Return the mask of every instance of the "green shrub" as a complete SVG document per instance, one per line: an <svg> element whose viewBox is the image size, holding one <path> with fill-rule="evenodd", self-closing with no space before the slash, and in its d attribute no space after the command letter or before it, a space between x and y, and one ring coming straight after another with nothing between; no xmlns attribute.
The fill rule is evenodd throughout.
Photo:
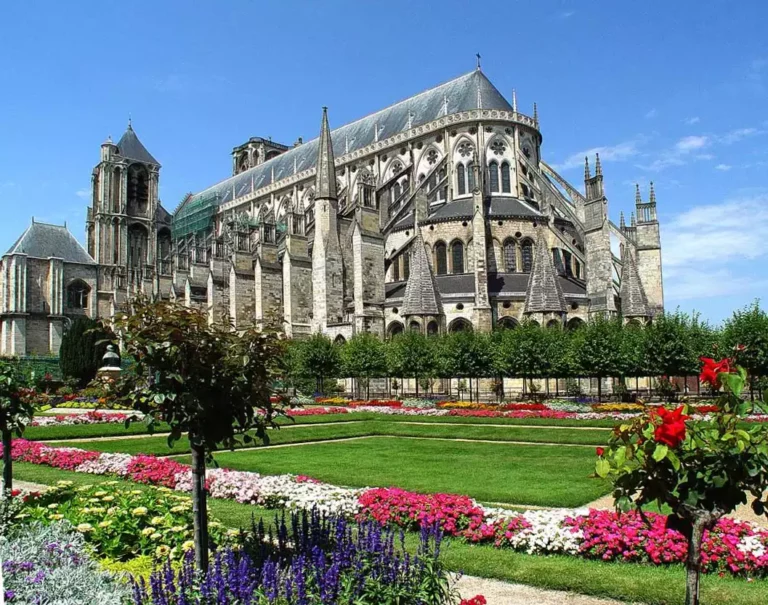
<svg viewBox="0 0 768 605"><path fill-rule="evenodd" d="M95 321L87 318L79 318L74 320L62 339L59 361L62 373L66 377L76 379L79 386L83 387L95 378L107 345L104 341L111 337Z"/></svg>

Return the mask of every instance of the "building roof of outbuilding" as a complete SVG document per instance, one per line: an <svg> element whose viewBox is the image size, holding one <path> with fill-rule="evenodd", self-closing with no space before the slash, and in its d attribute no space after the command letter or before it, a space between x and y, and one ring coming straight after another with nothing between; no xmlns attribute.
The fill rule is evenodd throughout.
<svg viewBox="0 0 768 605"><path fill-rule="evenodd" d="M34 221L8 251L7 254L25 254L30 257L45 259L53 257L62 259L66 262L94 265L95 261L65 226L54 225Z"/></svg>
<svg viewBox="0 0 768 605"><path fill-rule="evenodd" d="M445 115L478 109L491 109L512 111L512 107L480 69L469 73L403 100L331 131L333 155L339 157L363 148L380 139L385 139L407 130L430 122ZM192 199L199 197L214 198L217 204L222 204L283 179L296 173L315 168L318 155L319 138L315 138L250 169L228 178L196 194ZM184 204L176 211L183 212Z"/></svg>

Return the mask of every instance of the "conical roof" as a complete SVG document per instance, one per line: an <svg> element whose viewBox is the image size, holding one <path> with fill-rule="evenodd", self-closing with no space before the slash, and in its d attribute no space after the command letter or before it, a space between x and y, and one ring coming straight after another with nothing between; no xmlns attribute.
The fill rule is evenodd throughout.
<svg viewBox="0 0 768 605"><path fill-rule="evenodd" d="M564 313L566 309L566 304L560 283L544 236L539 234L535 248L532 271L528 287L525 304L525 313L554 312Z"/></svg>
<svg viewBox="0 0 768 605"><path fill-rule="evenodd" d="M129 122L127 129L117 144L119 155L125 158L135 160L144 163L160 166L159 162L151 155L141 142Z"/></svg>
<svg viewBox="0 0 768 605"><path fill-rule="evenodd" d="M315 199L337 199L336 180L333 149L328 119L327 110L324 106L321 127L321 131L318 150L315 195Z"/></svg>
<svg viewBox="0 0 768 605"><path fill-rule="evenodd" d="M426 252L424 242L419 228L416 227L417 234L412 245L413 251L410 263L410 272L404 295L403 316L418 315L439 315L441 311L434 278Z"/></svg>
<svg viewBox="0 0 768 605"><path fill-rule="evenodd" d="M627 249L624 255L621 279L620 292L622 313L624 317L650 317L647 299L639 274L635 260L631 251Z"/></svg>

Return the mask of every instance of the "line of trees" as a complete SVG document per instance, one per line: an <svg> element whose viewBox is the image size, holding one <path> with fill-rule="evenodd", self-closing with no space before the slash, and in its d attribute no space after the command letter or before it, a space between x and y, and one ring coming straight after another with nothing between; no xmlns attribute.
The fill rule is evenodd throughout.
<svg viewBox="0 0 768 605"><path fill-rule="evenodd" d="M677 312L662 315L646 326L627 324L618 319L595 318L574 331L540 327L532 323L524 323L514 329L497 331L490 334L468 332L431 336L408 332L384 341L370 334L360 334L339 345L322 335L291 342L285 357L284 370L287 385L305 393L328 391L330 378L355 378L362 395L369 396L371 379L390 377L415 379L417 393L427 390L435 378L463 378L468 380L470 396L478 391L478 378L497 378L513 377L524 379L524 385L534 379L597 378L598 396L602 396L602 378L619 378L618 384L625 385L625 379L650 376L686 377L699 375L700 357L733 357L750 372L752 392L764 387L760 380L768 376L768 315L756 302L731 316L721 328L714 328L698 316Z"/></svg>

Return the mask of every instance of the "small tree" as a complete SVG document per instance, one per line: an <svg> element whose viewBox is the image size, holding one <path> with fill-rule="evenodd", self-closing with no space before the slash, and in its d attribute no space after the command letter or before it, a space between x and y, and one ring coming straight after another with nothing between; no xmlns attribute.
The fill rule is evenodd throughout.
<svg viewBox="0 0 768 605"><path fill-rule="evenodd" d="M620 320L607 319L599 314L575 333L575 348L577 362L582 372L587 376L597 378L598 382L598 400L602 401L602 379L607 377L620 375L622 368L627 366L622 357L623 353L622 344L622 328Z"/></svg>
<svg viewBox="0 0 768 605"><path fill-rule="evenodd" d="M11 452L13 433L21 437L26 426L31 420L34 414L34 406L32 402L25 401L21 396L21 392L24 385L23 378L15 363L11 361L0 360L0 433L2 437L3 455L3 490L12 490L12 465Z"/></svg>
<svg viewBox="0 0 768 605"><path fill-rule="evenodd" d="M542 329L533 322L525 321L518 328L511 330L505 330L500 343L502 363L508 370L511 376L522 377L525 391L526 382L535 377L540 377L543 373L547 352L544 342L545 336Z"/></svg>
<svg viewBox="0 0 768 605"><path fill-rule="evenodd" d="M74 320L69 328L63 336L59 353L59 363L63 376L76 379L81 387L86 385L95 378L107 345L107 341L112 335L108 330L103 328L94 320L83 317Z"/></svg>
<svg viewBox="0 0 768 605"><path fill-rule="evenodd" d="M651 504L668 506L673 512L668 521L669 526L682 532L689 540L687 560L686 605L698 605L702 542L704 531L712 528L719 519L747 501L747 492L753 496L752 509L758 515L765 515L768 502L761 500L768 487L768 425L753 422L750 428L743 428L745 417L755 409L755 405L740 398L748 376L743 368L733 368L729 359L717 363L710 359L703 359L705 364L700 378L718 390L722 384L725 390L717 402L718 410L710 420L691 422L686 405L671 411L660 408L614 430L607 453L599 449L595 472L601 477L613 477L615 487L614 494L617 508L625 511L634 506L642 513L642 507Z"/></svg>
<svg viewBox="0 0 768 605"><path fill-rule="evenodd" d="M387 364L390 375L413 377L416 382L416 397L419 393L419 379L425 377L432 376L436 366L436 361L434 357L434 344L432 339L414 331L409 331L390 340L387 345L386 350ZM405 390L403 386L403 396Z"/></svg>
<svg viewBox="0 0 768 605"><path fill-rule="evenodd" d="M370 399L370 379L382 376L386 371L386 355L384 343L374 335L370 333L363 332L354 336L341 349L341 358L345 376L355 377L366 389L366 398Z"/></svg>
<svg viewBox="0 0 768 605"><path fill-rule="evenodd" d="M489 376L493 371L493 352L491 346L490 338L484 334L480 334L470 331L464 331L447 335L443 340L441 349L445 367L449 376L469 377L469 383L470 401L474 400L473 389L473 379L477 379L482 376Z"/></svg>
<svg viewBox="0 0 768 605"><path fill-rule="evenodd" d="M754 398L755 381L768 375L768 314L760 308L759 302L755 300L753 304L741 310L734 312L733 316L725 322L723 333L723 343L726 348L725 354L732 354L736 362L747 370L750 378L750 392Z"/></svg>
<svg viewBox="0 0 768 605"><path fill-rule="evenodd" d="M302 342L300 349L300 356L303 373L316 378L317 392L324 394L325 379L338 377L341 367L340 347L336 345L327 337L321 334L314 334L308 339Z"/></svg>
<svg viewBox="0 0 768 605"><path fill-rule="evenodd" d="M283 346L276 336L253 328L236 330L226 325L209 325L206 312L170 302L151 302L141 298L133 302L132 314L120 313L115 318L115 328L135 362L135 372L121 376L122 393L132 407L148 415L150 430L155 422L162 421L170 425L169 446L186 434L192 450L193 502L196 565L203 571L208 567L208 542L205 479L205 466L213 451L222 445L233 449L240 435L245 443L252 442L251 431L264 442L268 441L266 429L274 424L273 417L282 410L273 408L270 399L272 381L278 374L277 362Z"/></svg>

